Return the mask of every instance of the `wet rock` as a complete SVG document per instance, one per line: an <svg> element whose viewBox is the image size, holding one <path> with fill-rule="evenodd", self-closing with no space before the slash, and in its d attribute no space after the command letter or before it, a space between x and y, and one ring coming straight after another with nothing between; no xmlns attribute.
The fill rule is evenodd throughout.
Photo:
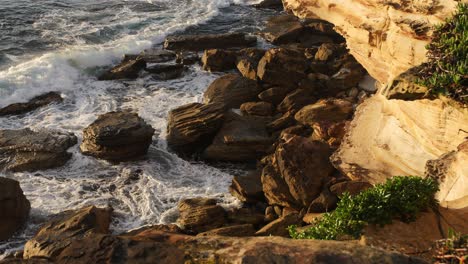
<svg viewBox="0 0 468 264"><path fill-rule="evenodd" d="M15 172L24 171L33 171L47 169L62 166L71 158L72 154L66 150L77 143L77 138L73 134L47 130L33 131L28 128L19 130L0 130L0 170L6 170Z"/></svg>
<svg viewBox="0 0 468 264"><path fill-rule="evenodd" d="M234 176L232 182L231 186L229 188L230 193L241 201L247 203L252 203L260 201L264 201L265 199L263 192L261 180L261 171L253 171L243 176Z"/></svg>
<svg viewBox="0 0 468 264"><path fill-rule="evenodd" d="M288 87L272 87L268 89L267 89L259 94L258 97L263 101L268 102L274 105L276 105L282 102L285 97L290 93L292 89Z"/></svg>
<svg viewBox="0 0 468 264"><path fill-rule="evenodd" d="M225 34L217 34L195 35L180 35L167 37L164 44L164 48L170 50L177 50L196 51L208 49L221 48L243 47L247 47L254 46L257 42L256 38L247 35L243 33L227 33Z"/></svg>
<svg viewBox="0 0 468 264"><path fill-rule="evenodd" d="M283 4L281 0L263 0L263 1L259 3L254 5L254 7L259 8L279 9L281 9L283 8Z"/></svg>
<svg viewBox="0 0 468 264"><path fill-rule="evenodd" d="M83 141L80 147L83 154L93 156L97 158L113 161L121 161L130 160L145 155L152 141L152 137L155 130L135 113L125 112L110 112L99 116L91 125L83 130Z"/></svg>
<svg viewBox="0 0 468 264"><path fill-rule="evenodd" d="M257 74L260 80L267 83L280 86L292 87L296 87L301 80L306 78L306 71L308 68L308 62L303 52L295 49L278 48L268 50L258 64Z"/></svg>
<svg viewBox="0 0 468 264"><path fill-rule="evenodd" d="M183 51L181 51L177 53L176 62L177 63L185 65L190 65L195 64L200 62L200 58L197 52Z"/></svg>
<svg viewBox="0 0 468 264"><path fill-rule="evenodd" d="M253 161L265 154L272 143L272 139L271 138L266 130L266 125L269 120L264 118L251 116L240 116L231 112L224 122L223 126L215 137L212 144L206 148L203 154L203 157L210 160L227 161Z"/></svg>
<svg viewBox="0 0 468 264"><path fill-rule="evenodd" d="M245 115L260 116L271 116L273 113L273 106L271 103L265 102L246 102L248 103L243 103L240 107L241 112Z"/></svg>
<svg viewBox="0 0 468 264"><path fill-rule="evenodd" d="M128 79L136 79L138 76L140 71L144 69L146 67L146 63L144 59L137 58L137 59L125 61L114 67L100 76L99 75L98 80L107 80Z"/></svg>
<svg viewBox="0 0 468 264"><path fill-rule="evenodd" d="M172 51L167 50L155 49L148 49L141 52L138 56L138 58L143 60L147 63L159 63L168 62L174 60L176 57L176 53Z"/></svg>
<svg viewBox="0 0 468 264"><path fill-rule="evenodd" d="M193 153L209 145L213 139L213 137L222 126L224 117L224 104L220 103L205 104L195 103L184 105L170 111L169 113L167 133L168 131L167 139L169 146L176 151L184 153Z"/></svg>
<svg viewBox="0 0 468 264"><path fill-rule="evenodd" d="M257 237L258 236L278 236L289 237L289 233L287 229L290 225L296 225L301 223L302 221L301 217L296 213L292 213L285 216L279 218L271 222L256 232Z"/></svg>
<svg viewBox="0 0 468 264"><path fill-rule="evenodd" d="M353 196L358 194L363 191L372 187L371 183L360 181L343 181L345 182L340 182L332 185L330 188L331 193L339 197L344 193L346 192Z"/></svg>
<svg viewBox="0 0 468 264"><path fill-rule="evenodd" d="M226 216L226 212L221 206L201 203L198 201L194 202L190 200L190 202L181 201L179 205L180 216L177 221L183 230L188 233L195 234L222 227L227 221Z"/></svg>
<svg viewBox="0 0 468 264"><path fill-rule="evenodd" d="M154 78L161 80L166 80L175 79L181 76L185 69L184 65L180 64L156 64L154 65L148 66L145 70L150 73L152 73Z"/></svg>
<svg viewBox="0 0 468 264"><path fill-rule="evenodd" d="M237 68L241 74L245 77L253 80L257 80L257 74L258 64L260 60L264 55L266 51L264 50L253 48L248 48L240 51L238 56L236 60L236 64Z"/></svg>
<svg viewBox="0 0 468 264"><path fill-rule="evenodd" d="M205 51L201 60L203 65L203 70L214 72L219 72L231 70L236 68L236 62L237 54L235 51L218 49L210 49Z"/></svg>
<svg viewBox="0 0 468 264"><path fill-rule="evenodd" d="M241 225L236 225L225 227L209 230L211 231L204 232L197 235L198 236L218 236L239 237L243 237L252 236L254 235L256 231L253 226L252 224L245 224Z"/></svg>
<svg viewBox="0 0 468 264"><path fill-rule="evenodd" d="M204 94L204 103L222 103L226 109L235 108L239 108L242 103L251 101L255 101L259 92L261 92L260 88L255 81L249 79L236 74L227 74L215 80L207 89Z"/></svg>
<svg viewBox="0 0 468 264"><path fill-rule="evenodd" d="M349 118L353 111L353 107L352 103L347 100L339 99L325 99L317 102L313 104L305 106L301 110L296 113L295 118L300 123L312 126L314 123L321 122L337 122L342 121Z"/></svg>
<svg viewBox="0 0 468 264"><path fill-rule="evenodd" d="M289 112L295 113L296 112L305 106L312 103L316 101L316 99L312 92L310 90L298 89L297 89L288 94L283 100L277 107L277 111L280 112L284 113Z"/></svg>
<svg viewBox="0 0 468 264"><path fill-rule="evenodd" d="M67 211L55 216L49 221L43 225L34 237L26 243L24 250L24 258L29 259L35 257L47 258L56 261L68 253L70 253L70 245L78 240L89 243L86 248L91 251L96 242L91 242L92 239L87 238L87 235L99 234L104 235L109 233L109 227L111 220L111 216L112 210L108 208L102 209L92 206L74 211ZM102 241L108 240L113 241L105 236L101 236ZM53 241L57 243L50 243Z"/></svg>
<svg viewBox="0 0 468 264"><path fill-rule="evenodd" d="M0 177L0 241L9 239L12 235L22 227L26 221L29 215L30 207L30 203L25 196L19 184L19 182L8 178Z"/></svg>
<svg viewBox="0 0 468 264"><path fill-rule="evenodd" d="M11 104L5 107L0 109L0 116L18 115L33 111L39 108L47 105L53 103L59 103L63 101L63 100L60 94L56 92L48 92L48 93L41 95L35 97L25 103L17 103Z"/></svg>

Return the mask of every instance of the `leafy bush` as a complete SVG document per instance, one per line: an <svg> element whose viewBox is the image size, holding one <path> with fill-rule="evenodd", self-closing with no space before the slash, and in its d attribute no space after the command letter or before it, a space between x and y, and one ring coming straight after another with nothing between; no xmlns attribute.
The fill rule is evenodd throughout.
<svg viewBox="0 0 468 264"><path fill-rule="evenodd" d="M456 14L444 24L436 27L431 44L427 45L429 62L422 65L421 69L418 74L420 78L420 83L428 88L432 94L442 94L452 98L463 103L468 103L468 9L468 4L464 3L460 3Z"/></svg>
<svg viewBox="0 0 468 264"><path fill-rule="evenodd" d="M437 205L437 202L434 197L439 188L437 182L432 179L423 179L419 177L411 176L406 177L399 176L388 179L386 183L377 185L353 197L346 192L341 198L337 206L336 210L330 213L325 213L321 219L317 220L312 227L302 232L298 232L296 226L289 226L289 232L291 237L297 239L311 239L334 240L343 236L351 236L356 238L360 236L362 230L367 223L384 225L389 223L396 218L406 222L415 220L417 214L421 211Z"/></svg>

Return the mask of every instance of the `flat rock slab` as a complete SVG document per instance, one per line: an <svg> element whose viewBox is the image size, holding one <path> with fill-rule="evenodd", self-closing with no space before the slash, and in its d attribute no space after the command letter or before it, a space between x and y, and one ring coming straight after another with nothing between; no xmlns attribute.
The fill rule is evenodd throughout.
<svg viewBox="0 0 468 264"><path fill-rule="evenodd" d="M247 47L256 46L257 40L255 37L249 36L243 33L227 33L225 34L217 34L195 35L179 35L167 37L164 44L164 48L170 50L179 50L198 51L208 49L222 48L243 47Z"/></svg>
<svg viewBox="0 0 468 264"><path fill-rule="evenodd" d="M161 80L168 80L177 78L181 76L185 69L186 69L184 65L180 64L153 64L155 65L150 65L145 69L147 72L152 73L154 78Z"/></svg>
<svg viewBox="0 0 468 264"><path fill-rule="evenodd" d="M155 49L148 49L141 52L138 56L138 58L143 60L147 63L157 63L168 62L173 60L176 59L176 53L172 51L167 50Z"/></svg>
<svg viewBox="0 0 468 264"><path fill-rule="evenodd" d="M35 97L25 103L17 103L11 104L5 107L0 109L0 116L17 115L24 114L35 110L39 108L47 105L53 103L58 103L63 101L63 100L60 94L56 92L48 92L48 93L41 95Z"/></svg>
<svg viewBox="0 0 468 264"><path fill-rule="evenodd" d="M73 134L54 131L43 130L39 131L33 131L28 128L19 130L0 130L0 170L5 170L17 172L20 171L33 171L47 169L62 166L70 159L72 154L66 150L77 143L77 138Z"/></svg>
<svg viewBox="0 0 468 264"><path fill-rule="evenodd" d="M80 147L83 154L88 155L107 160L114 161L121 161L130 160L145 155L152 141L152 137L155 130L135 113L125 112L109 112L98 117L98 119L89 126L83 130L83 141Z"/></svg>
<svg viewBox="0 0 468 264"><path fill-rule="evenodd" d="M99 75L98 80L108 80L129 79L135 79L139 76L139 72L147 66L145 60L138 58L132 59L122 61L122 62L100 76Z"/></svg>

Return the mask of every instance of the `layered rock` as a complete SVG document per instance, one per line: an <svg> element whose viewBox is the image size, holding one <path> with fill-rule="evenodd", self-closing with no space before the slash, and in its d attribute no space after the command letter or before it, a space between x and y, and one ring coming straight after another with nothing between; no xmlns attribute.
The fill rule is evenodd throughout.
<svg viewBox="0 0 468 264"><path fill-rule="evenodd" d="M144 69L148 72L152 73L154 78L156 79L163 80L168 80L177 78L181 76L185 69L185 67L181 64L154 64L156 65L151 65Z"/></svg>
<svg viewBox="0 0 468 264"><path fill-rule="evenodd" d="M172 110L169 112L167 132L167 140L170 147L178 152L187 153L193 153L205 147L210 144L214 136L221 127L224 119L225 105L221 103L202 104L198 103L192 103L190 104L184 105Z"/></svg>
<svg viewBox="0 0 468 264"><path fill-rule="evenodd" d="M80 147L83 154L111 161L123 161L136 158L145 155L152 141L152 137L155 130L135 113L125 112L110 112L99 116L91 125L83 130L83 141Z"/></svg>
<svg viewBox="0 0 468 264"><path fill-rule="evenodd" d="M179 35L167 37L164 43L164 48L170 50L183 50L196 51L208 49L222 48L243 47L248 47L256 45L257 39L247 35L243 33L226 33L224 34L217 34L195 35Z"/></svg>
<svg viewBox="0 0 468 264"><path fill-rule="evenodd" d="M8 178L0 177L0 241L5 240L11 237L15 232L21 228L26 221L29 215L30 207L30 203L25 196L18 182L14 180Z"/></svg>
<svg viewBox="0 0 468 264"><path fill-rule="evenodd" d="M211 145L206 148L203 155L206 159L222 161L252 161L264 155L270 147L273 141L266 129L266 124L271 119L251 116L240 116L231 112L226 118L222 127L214 139Z"/></svg>
<svg viewBox="0 0 468 264"><path fill-rule="evenodd" d="M97 78L100 80L108 80L129 79L136 79L138 76L140 71L146 67L146 61L140 58L136 58L134 59L124 60L118 65L109 70Z"/></svg>
<svg viewBox="0 0 468 264"><path fill-rule="evenodd" d="M309 67L308 62L303 52L299 50L283 48L277 48L268 50L258 64L258 69L257 73L260 80L267 83L274 85L296 87L301 80L306 78L306 72Z"/></svg>
<svg viewBox="0 0 468 264"><path fill-rule="evenodd" d="M195 234L222 227L227 221L226 214L225 210L220 206L216 204L216 200L211 199L197 198L193 198L180 201L178 208L179 208L180 215L178 219L178 223L184 231L188 233Z"/></svg>
<svg viewBox="0 0 468 264"><path fill-rule="evenodd" d="M55 131L42 130L38 131L33 131L28 128L19 130L0 130L0 170L7 170L16 172L21 171L33 171L47 169L62 166L71 158L72 154L66 150L77 143L77 138L73 134Z"/></svg>
<svg viewBox="0 0 468 264"><path fill-rule="evenodd" d="M17 115L23 114L37 109L52 103L59 103L63 101L63 100L60 94L56 92L48 92L48 93L41 95L35 97L25 103L17 103L11 104L3 108L0 108L0 116Z"/></svg>
<svg viewBox="0 0 468 264"><path fill-rule="evenodd" d="M452 102L446 102L440 99L434 100L420 100L414 101L388 100L382 96L376 96L363 102L357 109L349 130L337 152L332 156L332 161L337 168L350 178L369 182L373 184L383 182L388 178L395 175L415 175L424 176L426 161L436 159L443 154L456 149L459 144L465 140L466 134L462 131L468 131L468 109L461 108Z"/></svg>
<svg viewBox="0 0 468 264"><path fill-rule="evenodd" d="M203 70L210 71L210 72L225 71L233 69L236 67L236 62L237 54L235 51L218 49L208 49L210 50L205 50L201 60L203 65Z"/></svg>
<svg viewBox="0 0 468 264"><path fill-rule="evenodd" d="M257 80L257 72L258 64L260 60L264 55L266 51L264 50L253 48L248 48L240 51L238 57L237 55L236 64L237 68L241 74L245 77L253 80Z"/></svg>
<svg viewBox="0 0 468 264"><path fill-rule="evenodd" d="M427 0L421 1L381 1L375 0L359 1L319 0L315 1L293 0L283 0L285 8L292 11L299 17L318 17L334 24L337 31L346 38L347 45L351 53L375 79L382 83L387 83L400 74L411 68L420 64L426 60L426 51L425 46L429 43L433 26L441 23L454 12L457 4L456 0L438 1Z"/></svg>
<svg viewBox="0 0 468 264"><path fill-rule="evenodd" d="M236 74L227 74L213 81L207 89L204 94L204 103L220 103L224 105L226 109L235 108L239 108L241 104L245 102L254 101L257 97L261 90L255 81L241 76Z"/></svg>
<svg viewBox="0 0 468 264"><path fill-rule="evenodd" d="M256 171L251 172L246 175L242 176L234 176L232 182L231 186L229 188L230 193L241 201L248 203L252 203L264 201L265 199L263 192L262 184L261 179L261 171Z"/></svg>

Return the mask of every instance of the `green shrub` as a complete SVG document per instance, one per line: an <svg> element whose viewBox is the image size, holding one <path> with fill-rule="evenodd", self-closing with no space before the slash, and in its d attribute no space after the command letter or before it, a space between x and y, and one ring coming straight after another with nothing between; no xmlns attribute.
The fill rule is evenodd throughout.
<svg viewBox="0 0 468 264"><path fill-rule="evenodd" d="M421 211L437 205L437 202L434 197L439 188L437 182L432 179L423 179L419 177L411 176L406 177L399 176L388 179L386 183L377 185L353 197L346 193L341 197L336 209L330 213L325 213L322 218L316 221L313 226L302 232L298 232L295 226L289 226L289 232L291 237L297 239L311 239L334 240L343 236L351 236L356 238L360 236L362 230L367 223L384 225L390 223L395 218L407 222L415 220L417 214Z"/></svg>
<svg viewBox="0 0 468 264"><path fill-rule="evenodd" d="M468 22L468 4L464 3L460 3L456 14L442 25L436 27L434 33L432 42L427 47L429 61L421 66L421 69L418 74L420 83L428 88L432 94L442 94L452 98L465 104L468 103Z"/></svg>

